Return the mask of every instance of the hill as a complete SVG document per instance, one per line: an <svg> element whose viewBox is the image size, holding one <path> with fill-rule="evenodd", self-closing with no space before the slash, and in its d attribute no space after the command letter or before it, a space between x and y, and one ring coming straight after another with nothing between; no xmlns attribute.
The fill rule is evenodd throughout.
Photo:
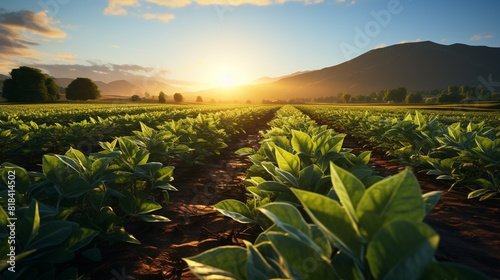
<svg viewBox="0 0 500 280"><path fill-rule="evenodd" d="M500 78L500 48L496 48L481 46L472 46L461 44L443 45L427 41L420 42L400 44L372 50L349 61L333 66L281 79L272 83L219 89L214 89L197 92L203 96L238 96L241 100L248 99L258 101L264 99L286 99L301 97L315 97L336 95L340 92L364 95L387 88L406 87L409 92L445 88L449 85L478 85L482 82L478 79L481 75L486 81L491 74L494 80Z"/></svg>
<svg viewBox="0 0 500 280"><path fill-rule="evenodd" d="M310 72L311 71L299 71L288 75L277 77L262 77L258 79L251 82L250 84L261 84L270 83L286 78L288 78L303 74Z"/></svg>

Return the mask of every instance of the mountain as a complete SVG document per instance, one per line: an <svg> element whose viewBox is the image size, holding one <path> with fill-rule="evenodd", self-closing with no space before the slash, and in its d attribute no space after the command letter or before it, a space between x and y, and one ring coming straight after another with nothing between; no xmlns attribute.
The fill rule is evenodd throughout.
<svg viewBox="0 0 500 280"><path fill-rule="evenodd" d="M149 81L135 80L131 81L123 80L118 80L107 83L100 81L93 81L98 87L102 95L132 96L136 94L142 97L147 92L153 95L158 95L159 91L164 91L166 94L171 95L176 92L183 92L182 88L178 88L161 81ZM61 87L65 88L75 79L69 78L55 78L56 84Z"/></svg>
<svg viewBox="0 0 500 280"><path fill-rule="evenodd" d="M63 87L61 88L65 88L75 79L69 78L54 78L54 80L58 86Z"/></svg>
<svg viewBox="0 0 500 280"><path fill-rule="evenodd" d="M208 90L197 93L203 96L234 96L243 100L248 99L259 101L263 99L286 99L301 97L315 97L336 95L340 92L365 95L388 88L401 87L406 87L409 92L423 90L442 89L452 85L481 85L481 75L485 81L491 76L493 81L500 80L500 48L480 46L472 46L461 44L443 45L427 41L420 42L400 44L372 50L349 61L333 66L281 79L272 83Z"/></svg>
<svg viewBox="0 0 500 280"><path fill-rule="evenodd" d="M310 72L311 71L299 71L288 75L277 77L262 77L258 79L251 82L249 83L252 84L261 84L270 83L286 78L288 78L303 74Z"/></svg>

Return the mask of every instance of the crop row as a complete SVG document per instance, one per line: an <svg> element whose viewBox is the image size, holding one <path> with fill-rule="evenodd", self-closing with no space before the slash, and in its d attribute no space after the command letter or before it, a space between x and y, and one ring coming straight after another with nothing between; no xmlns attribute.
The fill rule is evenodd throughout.
<svg viewBox="0 0 500 280"><path fill-rule="evenodd" d="M443 123L438 115L424 115L417 111L413 114L407 112L404 117L388 117L383 112L348 110L333 110L328 107L299 107L315 119L327 121L333 126L344 131L348 131L355 136L371 142L401 160L423 168L430 175L437 175L438 179L454 181L452 188L456 186L467 187L470 191L469 198L480 197L480 200L496 197L500 194L500 129L487 126L484 121L478 123L470 122L465 123L457 122L450 124Z"/></svg>
<svg viewBox="0 0 500 280"><path fill-rule="evenodd" d="M234 106L201 106L179 105L151 104L135 104L131 103L127 104L91 104L93 103L77 104L73 103L67 104L61 104L32 104L22 105L18 104L1 106L0 120L3 124L11 122L21 121L27 123L33 121L39 124L47 123L48 125L57 123L64 125L75 122L88 121L92 118L97 119L98 117L105 118L113 116L134 115L138 114L158 112L181 113L186 114L189 110L192 117L200 113L212 112L225 110L234 109Z"/></svg>
<svg viewBox="0 0 500 280"><path fill-rule="evenodd" d="M169 204L169 191L177 191L172 184L174 167L165 164L175 158L194 163L225 148L229 135L233 135L271 112L273 107L252 107L247 109L227 111L216 114L201 114L197 117L167 122L157 130L139 122L140 130L133 132L133 136L119 137L110 142L100 142L100 152L87 155L76 149L70 148L64 155L54 154L44 154L42 164L42 172L30 172L19 166L4 162L0 167L0 261L1 279L78 279L78 269L70 267L62 271L57 269L68 265L56 265L70 261L76 256L96 261L101 259L99 244L120 242L141 243L123 228L126 223L133 220L147 222L169 222L168 218L152 213L162 208L157 197Z"/></svg>
<svg viewBox="0 0 500 280"><path fill-rule="evenodd" d="M113 116L105 118L92 118L78 122L68 123L67 125L38 123L32 121L26 122L20 120L0 121L0 162L17 157L22 157L26 159L37 158L46 152L62 153L71 147L81 150L87 153L92 151L101 141L109 141L116 137L127 135L131 135L134 130L140 129L140 122L156 129L166 125L168 130L174 121L184 120L185 126L201 112L204 114L213 113L211 117L216 118L225 123L225 128L230 129L235 119L239 122L251 122L252 114L240 114L252 109L233 109L207 106L200 109L175 110L143 113L133 115Z"/></svg>
<svg viewBox="0 0 500 280"><path fill-rule="evenodd" d="M256 222L265 230L257 238L254 244L245 241L246 248L235 246L219 247L190 258L185 259L193 273L201 279L488 279L483 274L457 264L437 262L434 256L439 240L438 234L422 221L424 217L439 200L441 192L433 192L422 195L418 182L413 174L407 171L385 179L378 176L366 165L371 153L365 153L355 156L342 146L343 135L337 135L325 126L319 126L293 107L286 106L278 111L277 118L270 123L271 129L265 134L266 138L258 152L247 148L238 152L249 154L254 164L248 171L246 182L251 198L246 204L235 200L225 200L214 206L222 213L242 223Z"/></svg>

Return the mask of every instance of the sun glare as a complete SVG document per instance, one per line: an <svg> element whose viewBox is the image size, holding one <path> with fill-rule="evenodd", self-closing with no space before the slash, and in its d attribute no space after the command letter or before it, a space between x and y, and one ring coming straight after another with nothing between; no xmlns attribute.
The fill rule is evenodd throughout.
<svg viewBox="0 0 500 280"><path fill-rule="evenodd" d="M230 74L226 73L220 77L220 82L219 80L220 86L225 87L234 86L236 84L235 81L234 77Z"/></svg>

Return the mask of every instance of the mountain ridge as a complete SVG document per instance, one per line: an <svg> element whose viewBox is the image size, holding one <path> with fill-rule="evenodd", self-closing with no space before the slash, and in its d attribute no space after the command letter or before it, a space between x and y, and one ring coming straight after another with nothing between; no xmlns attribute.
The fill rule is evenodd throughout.
<svg viewBox="0 0 500 280"><path fill-rule="evenodd" d="M268 84L250 85L228 88L200 91L196 94L211 96L209 95L237 96L241 99L261 100L266 99L285 99L310 97L335 96L341 92L364 95L389 88L406 87L409 92L447 88L450 85L467 85L472 86L481 84L480 76L486 80L491 75L495 81L500 76L500 47L473 46L462 44L444 45L428 41L392 45L388 47L373 49L351 60L336 65L281 79Z"/></svg>

